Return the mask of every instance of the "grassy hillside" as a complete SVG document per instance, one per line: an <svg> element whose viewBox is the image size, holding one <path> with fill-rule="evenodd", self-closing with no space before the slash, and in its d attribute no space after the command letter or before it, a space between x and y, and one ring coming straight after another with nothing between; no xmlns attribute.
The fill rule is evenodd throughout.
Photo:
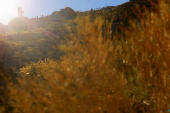
<svg viewBox="0 0 170 113"><path fill-rule="evenodd" d="M170 64L169 38L170 8L170 3L165 0L153 0L152 2L144 1L133 0L118 6L108 6L104 8L95 9L85 12L76 12L70 8L61 9L60 12L53 12L50 16L39 18L30 19L24 18L17 18L11 21L8 26L3 26L5 31L2 31L0 43L0 70L1 86L0 99L1 103L0 112L33 113L39 112L44 113L48 112L53 113L87 113L91 112L96 113L148 113L159 112L166 113L170 108L170 78L170 72L169 68Z"/></svg>

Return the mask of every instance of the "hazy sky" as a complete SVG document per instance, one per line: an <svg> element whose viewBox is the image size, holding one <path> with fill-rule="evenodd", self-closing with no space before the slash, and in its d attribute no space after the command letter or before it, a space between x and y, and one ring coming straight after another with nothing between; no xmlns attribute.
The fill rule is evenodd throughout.
<svg viewBox="0 0 170 113"><path fill-rule="evenodd" d="M17 11L17 7L20 6L21 6L24 12L24 14L23 15L29 18L32 18L38 16L44 15L44 16L52 14L52 12L57 11L59 11L61 8L70 7L74 10L77 11L86 11L91 9L92 7L93 9L108 6L114 6L119 5L128 1L130 0L0 0L0 7L3 6L4 8L7 4L11 3L12 4L8 5L8 12L10 12L11 13L7 15L6 13L2 15L0 15L0 22L7 24L11 19L16 17L18 16ZM1 8L0 11L1 12L6 10L3 8ZM11 5L14 4L13 6ZM4 3L5 5L3 5Z"/></svg>

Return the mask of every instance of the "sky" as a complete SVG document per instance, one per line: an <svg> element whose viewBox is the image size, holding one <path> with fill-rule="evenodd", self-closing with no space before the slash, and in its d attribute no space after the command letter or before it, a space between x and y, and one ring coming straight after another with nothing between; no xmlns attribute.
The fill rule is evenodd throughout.
<svg viewBox="0 0 170 113"><path fill-rule="evenodd" d="M91 9L91 8L96 9L94 8L99 8L107 6L114 6L119 5L123 3L130 1L128 0L0 0L0 22L4 24L8 24L9 21L14 18L18 16L17 6L18 7L22 7L23 11L24 11L23 16L30 18L34 18L37 16L39 17L43 15L44 16L51 15L54 11L58 11L63 8L68 7L69 7L76 11L87 11Z"/></svg>

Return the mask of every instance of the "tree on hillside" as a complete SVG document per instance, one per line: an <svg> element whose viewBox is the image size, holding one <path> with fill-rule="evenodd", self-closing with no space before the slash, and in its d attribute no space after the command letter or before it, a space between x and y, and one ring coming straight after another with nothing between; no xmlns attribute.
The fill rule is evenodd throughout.
<svg viewBox="0 0 170 113"><path fill-rule="evenodd" d="M75 11L71 8L70 7L66 7L66 8L60 10L60 14L63 18L68 19L73 19L76 15Z"/></svg>
<svg viewBox="0 0 170 113"><path fill-rule="evenodd" d="M26 17L21 17L23 18L19 17L17 17L13 19L8 23L8 27L12 30L28 30L29 28L28 18Z"/></svg>
<svg viewBox="0 0 170 113"><path fill-rule="evenodd" d="M20 17L24 16L22 14L24 13L21 7L19 7L17 8L18 12L18 16Z"/></svg>

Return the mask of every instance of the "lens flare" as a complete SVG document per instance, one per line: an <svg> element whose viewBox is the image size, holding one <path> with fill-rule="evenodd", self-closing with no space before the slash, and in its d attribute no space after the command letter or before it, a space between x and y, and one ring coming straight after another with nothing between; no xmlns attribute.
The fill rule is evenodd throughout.
<svg viewBox="0 0 170 113"><path fill-rule="evenodd" d="M6 24L13 18L17 16L17 0L0 0L0 21L1 23Z"/></svg>

